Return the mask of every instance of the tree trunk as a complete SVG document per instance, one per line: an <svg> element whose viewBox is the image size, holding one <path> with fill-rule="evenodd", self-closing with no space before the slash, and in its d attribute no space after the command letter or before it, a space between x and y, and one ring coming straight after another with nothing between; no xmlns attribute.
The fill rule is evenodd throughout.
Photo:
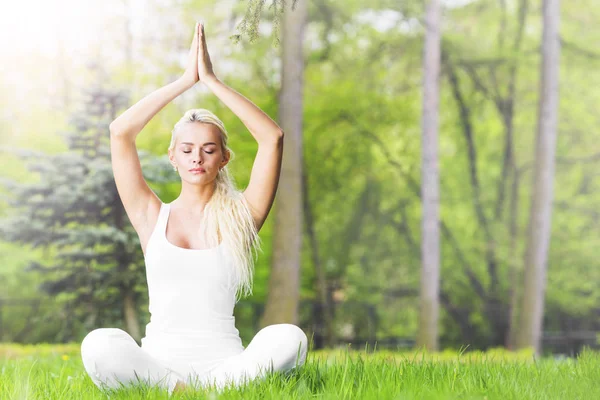
<svg viewBox="0 0 600 400"><path fill-rule="evenodd" d="M333 303L329 301L330 294L328 291L327 279L319 252L318 240L314 228L314 221L308 195L309 186L307 180L306 174L303 172L303 194L304 212L306 224L306 229L311 248L312 258L315 269L320 308L320 314L313 317L322 334L323 343L324 347L331 347L334 345L333 327L333 315L331 306ZM319 345L315 339L315 348L319 348Z"/></svg>
<svg viewBox="0 0 600 400"><path fill-rule="evenodd" d="M547 261L550 238L553 194L559 91L559 63L560 49L559 34L560 6L559 0L543 0L543 27L541 73L538 120L538 127L536 141L532 197L528 229L527 245L524 260L525 272L523 302L520 327L517 343L519 348L532 347L539 355L541 348L540 344L542 332Z"/></svg>
<svg viewBox="0 0 600 400"><path fill-rule="evenodd" d="M132 289L122 288L124 321L126 326L126 331L138 342L141 338L140 327L138 322L138 318L135 299L134 294Z"/></svg>
<svg viewBox="0 0 600 400"><path fill-rule="evenodd" d="M510 243L509 252L510 256L509 261L509 308L508 319L509 327L505 345L510 351L516 348L516 338L518 330L518 308L520 301L520 285L521 271L517 255L517 239L519 234L518 227L518 203L519 195L520 173L518 170L513 170L513 183L511 192L510 207L510 220L509 227Z"/></svg>
<svg viewBox="0 0 600 400"><path fill-rule="evenodd" d="M440 45L440 7L439 0L430 0L427 5L425 21L426 26L423 67L422 156L422 222L421 257L422 261L420 303L419 334L417 340L417 344L433 351L438 350L439 279L440 255L439 198L438 142L439 79L441 50Z"/></svg>
<svg viewBox="0 0 600 400"><path fill-rule="evenodd" d="M287 2L283 13L282 30L282 49L281 88L279 103L279 115L280 125L285 134L283 161L278 192L274 208L275 218L272 264L267 301L260 325L265 326L278 323L289 323L298 324L298 313L300 276L300 267L303 229L302 206L302 115L303 111L302 94L304 65L303 56L303 34L307 11L307 1L298 1L294 10L291 9L291 2Z"/></svg>

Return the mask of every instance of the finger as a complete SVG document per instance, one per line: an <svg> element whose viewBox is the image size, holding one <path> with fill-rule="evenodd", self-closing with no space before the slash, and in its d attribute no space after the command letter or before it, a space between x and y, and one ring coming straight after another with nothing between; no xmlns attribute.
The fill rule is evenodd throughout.
<svg viewBox="0 0 600 400"><path fill-rule="evenodd" d="M198 47L198 40L197 29L196 27L195 33L192 40L190 47L190 51L197 51Z"/></svg>
<svg viewBox="0 0 600 400"><path fill-rule="evenodd" d="M206 38L204 32L204 27L205 26L201 25L200 30L200 35L202 46L205 49L207 49L207 43Z"/></svg>

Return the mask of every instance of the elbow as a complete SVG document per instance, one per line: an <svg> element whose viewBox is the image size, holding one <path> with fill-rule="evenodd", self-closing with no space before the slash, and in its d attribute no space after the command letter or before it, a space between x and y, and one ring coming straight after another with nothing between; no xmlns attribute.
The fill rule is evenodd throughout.
<svg viewBox="0 0 600 400"><path fill-rule="evenodd" d="M109 124L109 131L111 136L117 136L119 131L118 125L114 123L116 122L114 121Z"/></svg>
<svg viewBox="0 0 600 400"><path fill-rule="evenodd" d="M283 146L284 138L284 133L285 132L281 131L276 135L275 136L275 142L279 147Z"/></svg>
<svg viewBox="0 0 600 400"><path fill-rule="evenodd" d="M128 137L132 136L130 132L130 129L125 128L114 121L113 122L109 124L109 129L111 138L112 137L121 137L125 136Z"/></svg>
<svg viewBox="0 0 600 400"><path fill-rule="evenodd" d="M129 139L134 140L141 129L131 125L126 121L121 120L117 119L113 121L109 124L110 137L128 138Z"/></svg>
<svg viewBox="0 0 600 400"><path fill-rule="evenodd" d="M260 138L256 135L254 135L260 145L264 144L270 146L275 145L279 146L283 144L284 135L283 131L280 130L274 133L272 132L268 134L264 134L262 138L261 136Z"/></svg>

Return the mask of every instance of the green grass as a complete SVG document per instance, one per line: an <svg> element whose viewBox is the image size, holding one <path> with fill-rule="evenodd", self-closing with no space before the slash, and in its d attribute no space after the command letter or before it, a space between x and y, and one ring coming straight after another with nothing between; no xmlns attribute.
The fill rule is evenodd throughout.
<svg viewBox="0 0 600 400"><path fill-rule="evenodd" d="M323 352L310 352L306 364L300 369L286 374L278 373L270 374L265 380L253 382L243 388L226 390L220 393L209 390L174 394L171 399L358 399L600 399L600 353L587 351L578 358L559 360L545 359L537 360L528 353L512 353L500 350L486 352L447 352L428 354L420 352L400 353L385 351L373 352L338 350ZM47 345L31 346L0 345L0 399L169 399L167 392L154 387L130 387L107 393L101 392L86 375L76 345L58 346Z"/></svg>

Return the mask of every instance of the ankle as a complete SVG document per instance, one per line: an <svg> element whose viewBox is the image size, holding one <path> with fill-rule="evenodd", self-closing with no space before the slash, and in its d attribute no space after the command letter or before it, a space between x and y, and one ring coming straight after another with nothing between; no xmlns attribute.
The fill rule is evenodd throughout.
<svg viewBox="0 0 600 400"><path fill-rule="evenodd" d="M184 382L180 380L178 380L174 388L173 392L180 392L185 390L186 386Z"/></svg>

